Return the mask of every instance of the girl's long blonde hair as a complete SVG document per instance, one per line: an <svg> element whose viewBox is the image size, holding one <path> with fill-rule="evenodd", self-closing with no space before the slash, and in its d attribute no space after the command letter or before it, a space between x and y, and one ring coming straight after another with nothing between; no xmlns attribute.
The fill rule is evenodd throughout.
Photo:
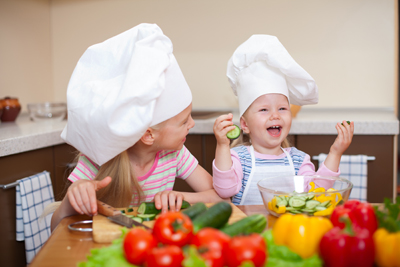
<svg viewBox="0 0 400 267"><path fill-rule="evenodd" d="M102 201L114 207L125 207L129 206L133 198L134 205L138 205L144 198L144 194L137 180L133 169L131 165L127 151L124 151L101 166L94 180L101 180L108 176L112 177L112 180L110 184L104 188L97 191L97 198Z"/></svg>

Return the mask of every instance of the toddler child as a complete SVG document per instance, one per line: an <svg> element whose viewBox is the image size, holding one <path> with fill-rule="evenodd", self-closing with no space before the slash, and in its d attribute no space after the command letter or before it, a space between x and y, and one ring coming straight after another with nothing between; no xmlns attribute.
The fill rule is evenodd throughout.
<svg viewBox="0 0 400 267"><path fill-rule="evenodd" d="M219 196L224 198L233 197L232 202L237 205L252 204L263 204L262 199L256 183L263 178L290 175L310 175L339 176L339 165L341 156L351 143L354 130L354 123L337 123L336 127L338 134L325 161L316 172L309 155L293 147L288 147L287 136L290 130L292 119L290 108L290 104L301 105L318 103L318 89L313 78L300 66L293 59L276 37L267 35L254 35L237 48L228 63L227 75L233 90L239 101L240 123L241 128L249 137L250 143L230 149L230 141L226 136L227 132L234 129L232 121L232 114L223 115L216 119L213 130L217 140L215 159L213 163L213 185Z"/></svg>

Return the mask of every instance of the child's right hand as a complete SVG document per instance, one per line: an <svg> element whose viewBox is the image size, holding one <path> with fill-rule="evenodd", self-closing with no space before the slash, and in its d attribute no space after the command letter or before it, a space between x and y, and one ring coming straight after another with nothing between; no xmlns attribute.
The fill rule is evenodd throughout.
<svg viewBox="0 0 400 267"><path fill-rule="evenodd" d="M214 124L213 129L217 142L217 144L222 145L230 145L230 139L228 139L226 135L230 131L235 129L235 127L232 122L233 116L230 112L229 114L219 116L216 120Z"/></svg>
<svg viewBox="0 0 400 267"><path fill-rule="evenodd" d="M96 191L97 191L107 186L111 181L111 177L107 177L100 181L92 180L79 180L71 184L72 185L68 188L67 195L68 199L72 207L80 214L84 214L92 216L97 214Z"/></svg>
<svg viewBox="0 0 400 267"><path fill-rule="evenodd" d="M161 212L164 213L168 211L168 210L173 211L179 211L181 208L184 197L183 194L177 191L161 191L163 192L158 192L154 197L154 199L155 205L157 209L161 209Z"/></svg>

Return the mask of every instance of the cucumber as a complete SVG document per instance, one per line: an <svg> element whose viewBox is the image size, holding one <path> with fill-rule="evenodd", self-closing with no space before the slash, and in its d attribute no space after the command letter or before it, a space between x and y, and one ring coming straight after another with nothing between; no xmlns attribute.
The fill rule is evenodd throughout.
<svg viewBox="0 0 400 267"><path fill-rule="evenodd" d="M255 214L244 218L232 224L224 226L220 230L225 233L231 236L234 236L242 234L260 233L264 230L267 225L267 221L265 216L261 214Z"/></svg>
<svg viewBox="0 0 400 267"><path fill-rule="evenodd" d="M225 225L228 221L232 213L232 207L230 203L224 202L218 202L205 211L200 214L192 221L193 225L193 230L196 234L196 232L205 227L219 228Z"/></svg>
<svg viewBox="0 0 400 267"><path fill-rule="evenodd" d="M132 219L140 223L144 222L143 221L143 219L139 217L135 216L133 217L132 218Z"/></svg>
<svg viewBox="0 0 400 267"><path fill-rule="evenodd" d="M138 214L137 217L142 219L142 221L150 221L155 220L155 219L157 215L158 214Z"/></svg>
<svg viewBox="0 0 400 267"><path fill-rule="evenodd" d="M142 202L139 206L138 211L137 209L138 214L158 214L162 211L158 209L157 209L154 202ZM184 200L183 199L181 209L185 209L191 206L192 205L188 202Z"/></svg>
<svg viewBox="0 0 400 267"><path fill-rule="evenodd" d="M227 138L231 139L234 140L232 139L237 139L240 135L241 130L240 129L237 125L234 124L233 126L235 126L235 129L234 129L230 131L226 134Z"/></svg>
<svg viewBox="0 0 400 267"><path fill-rule="evenodd" d="M200 202L198 203L196 203L190 207L182 211L182 213L186 215L192 220L196 217L203 212L207 210L207 206L204 203Z"/></svg>

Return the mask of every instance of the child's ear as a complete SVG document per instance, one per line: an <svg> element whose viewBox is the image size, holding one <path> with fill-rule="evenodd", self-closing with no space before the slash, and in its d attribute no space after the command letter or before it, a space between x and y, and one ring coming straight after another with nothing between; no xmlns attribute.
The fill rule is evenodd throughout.
<svg viewBox="0 0 400 267"><path fill-rule="evenodd" d="M244 117L243 116L240 118L240 122L241 128L242 129L244 133L249 134L250 132L249 127L248 129L247 123Z"/></svg>
<svg viewBox="0 0 400 267"><path fill-rule="evenodd" d="M145 144L147 145L151 145L153 144L155 139L154 137L154 133L153 129L149 128L148 128L145 133L141 138L140 140Z"/></svg>

